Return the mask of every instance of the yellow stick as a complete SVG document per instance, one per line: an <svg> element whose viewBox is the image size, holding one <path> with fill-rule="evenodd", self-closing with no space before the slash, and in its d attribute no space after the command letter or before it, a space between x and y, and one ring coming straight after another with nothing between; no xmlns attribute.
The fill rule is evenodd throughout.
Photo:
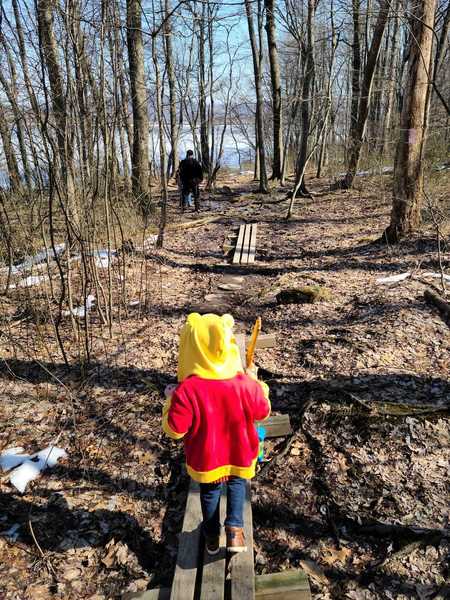
<svg viewBox="0 0 450 600"><path fill-rule="evenodd" d="M261 330L261 317L258 317L253 328L251 338L246 353L246 364L247 368L251 367L253 364L254 357L257 340L259 334Z"/></svg>

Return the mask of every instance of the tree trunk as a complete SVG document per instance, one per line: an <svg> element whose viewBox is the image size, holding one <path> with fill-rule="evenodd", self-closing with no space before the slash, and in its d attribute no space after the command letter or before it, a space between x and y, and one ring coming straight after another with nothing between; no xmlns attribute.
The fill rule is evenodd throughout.
<svg viewBox="0 0 450 600"><path fill-rule="evenodd" d="M201 163L204 172L209 173L210 160L209 137L209 123L207 115L206 90L206 61L205 56L206 34L207 2L202 3L202 10L199 29L199 102L200 124Z"/></svg>
<svg viewBox="0 0 450 600"><path fill-rule="evenodd" d="M259 166L259 191L262 193L268 193L268 185L265 158L264 136L263 127L263 99L262 84L261 63L260 50L258 46L253 19L252 5L251 0L245 0L245 4L248 28L252 52L253 66L255 83L256 99L256 117L257 139L257 147ZM258 0L258 10L260 5Z"/></svg>
<svg viewBox="0 0 450 600"><path fill-rule="evenodd" d="M177 121L176 98L176 83L173 58L172 35L172 27L169 15L171 9L170 0L165 0L165 10L164 43L169 91L170 134L171 148L168 167L168 177L174 176L178 168L179 159L178 150L178 130Z"/></svg>
<svg viewBox="0 0 450 600"><path fill-rule="evenodd" d="M64 184L69 217L73 217L74 223L79 226L79 216L75 198L73 167L73 151L72 134L69 130L68 123L68 115L63 82L64 82L58 58L58 50L53 25L52 0L38 0L36 4L40 44L48 75L50 86L52 105L56 126L56 131L62 179Z"/></svg>
<svg viewBox="0 0 450 600"><path fill-rule="evenodd" d="M272 94L273 132L273 162L271 179L278 179L283 184L282 161L282 105L281 82L280 71L276 41L275 20L274 16L275 4L275 0L265 0L266 18L266 26L269 54Z"/></svg>
<svg viewBox="0 0 450 600"><path fill-rule="evenodd" d="M389 13L390 0L383 0L380 4L379 12L365 66L358 110L358 119L354 128L351 129L350 140L350 150L349 163L346 175L342 184L342 188L349 189L352 187L359 163L363 141L365 134L368 116L372 85L382 40Z"/></svg>
<svg viewBox="0 0 450 600"><path fill-rule="evenodd" d="M347 145L350 146L351 140L355 139L358 119L358 110L360 95L361 63L361 35L360 12L360 4L361 0L352 0L353 32L352 57L351 99L350 116L349 141Z"/></svg>
<svg viewBox="0 0 450 600"><path fill-rule="evenodd" d="M308 156L308 142L310 130L315 72L314 50L315 32L315 15L317 0L308 0L307 33L307 43L303 50L305 69L303 80L301 107L301 136L300 149L297 157L296 166L296 180L294 194L294 198L299 191L303 195L308 195L308 191L306 187L304 174Z"/></svg>
<svg viewBox="0 0 450 600"><path fill-rule="evenodd" d="M399 27L399 18L398 14L401 0L397 0L396 4L394 8L395 13L394 20L394 26L392 35L391 50L388 61L388 69L387 82L388 88L386 96L386 101L382 129L381 138L382 138L380 146L382 156L384 156L388 148L388 132L390 127L394 101L394 94L396 87L396 83L397 79L396 75L396 71L398 63L398 47L399 37L398 33Z"/></svg>
<svg viewBox="0 0 450 600"><path fill-rule="evenodd" d="M10 186L10 188L13 192L17 192L21 187L19 171L17 160L11 142L11 135L10 130L2 104L0 104L0 136L6 160Z"/></svg>
<svg viewBox="0 0 450 600"><path fill-rule="evenodd" d="M394 243L417 230L421 222L421 211L423 191L423 159L429 100L431 96L429 74L431 66L434 18L436 7L436 0L415 0L411 2L409 24L410 30L407 71L408 77L404 94L399 136L394 167L393 202L390 224L384 234L388 242Z"/></svg>
<svg viewBox="0 0 450 600"><path fill-rule="evenodd" d="M150 183L149 160L149 123L147 103L147 91L145 79L144 58L144 48L142 35L141 14L141 4L139 0L127 0L127 39L133 120L132 174L132 189L134 198L139 204L145 217L149 215L150 209Z"/></svg>

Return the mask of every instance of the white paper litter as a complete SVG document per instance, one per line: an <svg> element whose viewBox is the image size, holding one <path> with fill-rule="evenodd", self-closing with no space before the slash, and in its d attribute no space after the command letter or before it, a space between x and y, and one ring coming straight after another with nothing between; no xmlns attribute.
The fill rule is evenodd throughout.
<svg viewBox="0 0 450 600"><path fill-rule="evenodd" d="M376 283L381 284L390 283L394 283L402 281L406 279L411 276L411 272L407 272L402 274L381 278L376 279Z"/></svg>
<svg viewBox="0 0 450 600"><path fill-rule="evenodd" d="M2 467L5 471L14 468L9 479L11 483L19 492L24 493L25 489L29 482L37 478L44 469L55 467L59 459L67 456L66 450L53 446L49 446L33 455L17 454L12 451L23 450L22 448L12 448L2 453L1 457L2 461ZM20 460L14 465L4 468L3 461L15 458Z"/></svg>
<svg viewBox="0 0 450 600"><path fill-rule="evenodd" d="M72 313L74 317L81 318L85 318L86 310L89 312L92 308L95 301L95 296L89 294L86 299L86 306L81 305L72 309ZM60 313L64 316L70 316L71 312L69 310L65 310Z"/></svg>

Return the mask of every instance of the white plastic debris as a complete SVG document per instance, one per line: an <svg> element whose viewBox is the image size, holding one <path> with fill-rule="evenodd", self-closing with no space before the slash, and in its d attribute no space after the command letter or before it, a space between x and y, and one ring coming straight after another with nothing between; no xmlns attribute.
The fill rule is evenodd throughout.
<svg viewBox="0 0 450 600"><path fill-rule="evenodd" d="M386 284L399 282L404 280L410 277L412 273L408 271L408 272L397 275L381 278L376 279L376 283L381 284Z"/></svg>
<svg viewBox="0 0 450 600"><path fill-rule="evenodd" d="M11 483L19 492L24 493L29 482L40 476L41 472L47 468L51 468L55 466L60 458L68 456L65 450L54 446L48 446L48 447L30 456L26 455L15 455L27 458L16 468L12 472L9 479ZM2 457L9 456L3 452Z"/></svg>
<svg viewBox="0 0 450 600"><path fill-rule="evenodd" d="M72 311L73 316L80 318L84 318L87 310L88 313L92 308L92 307L95 302L95 296L89 294L86 299L86 304L84 307L83 305L73 308ZM71 312L69 310L65 310L61 312L63 316L70 316Z"/></svg>

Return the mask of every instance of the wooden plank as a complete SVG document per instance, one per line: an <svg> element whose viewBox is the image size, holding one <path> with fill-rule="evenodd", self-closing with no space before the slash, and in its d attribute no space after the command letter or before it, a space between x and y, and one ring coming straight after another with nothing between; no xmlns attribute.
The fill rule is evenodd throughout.
<svg viewBox="0 0 450 600"><path fill-rule="evenodd" d="M247 548L247 552L238 553L230 559L231 577L231 600L254 600L255 594L255 581L253 551L253 533L252 514L250 496L250 481L248 481L246 487L246 497L244 507L244 530Z"/></svg>
<svg viewBox="0 0 450 600"><path fill-rule="evenodd" d="M241 359L241 362L244 369L246 368L246 338L245 334L236 334L235 337L237 345L238 345Z"/></svg>
<svg viewBox="0 0 450 600"><path fill-rule="evenodd" d="M182 531L179 535L179 541L174 578L173 579L170 600L193 600L195 589L201 532L200 528L202 520L201 508L199 495L200 489L198 483L191 480L186 505Z"/></svg>
<svg viewBox="0 0 450 600"><path fill-rule="evenodd" d="M279 437L289 435L292 433L292 428L290 422L290 418L288 414L284 414L280 415L274 415L270 416L267 420L263 421L259 421L255 422L256 426L260 425L266 429L266 437Z"/></svg>
<svg viewBox="0 0 450 600"><path fill-rule="evenodd" d="M129 592L122 595L122 600L169 600L171 592L170 588L157 588L148 590L134 593Z"/></svg>
<svg viewBox="0 0 450 600"><path fill-rule="evenodd" d="M241 259L243 241L244 239L245 229L246 225L241 225L239 229L238 239L237 240L235 252L234 254L232 263L235 264L239 264Z"/></svg>
<svg viewBox="0 0 450 600"><path fill-rule="evenodd" d="M262 575L256 577L255 586L257 600L311 600L310 588L308 578L305 572L301 570L296 570L292 569L278 573Z"/></svg>
<svg viewBox="0 0 450 600"><path fill-rule="evenodd" d="M276 334L272 333L266 334L264 334L260 333L257 339L256 348L266 348L275 347L276 345Z"/></svg>
<svg viewBox="0 0 450 600"><path fill-rule="evenodd" d="M222 315L230 312L231 308L229 304L226 304L218 301L216 302L205 302L204 304L200 304L192 305L188 308L187 312L196 312L202 315L207 314L213 314Z"/></svg>
<svg viewBox="0 0 450 600"><path fill-rule="evenodd" d="M248 264L255 263L256 246L257 228L257 224L255 223L252 225L250 241L249 245Z"/></svg>
<svg viewBox="0 0 450 600"><path fill-rule="evenodd" d="M249 248L251 233L251 225L249 224L245 226L245 231L241 258L240 263L243 264L248 264Z"/></svg>
<svg viewBox="0 0 450 600"><path fill-rule="evenodd" d="M220 543L220 551L217 555L211 556L204 549L203 560L203 564L200 599L203 600L223 600L225 592L226 560L226 538L224 530L222 528ZM222 490L220 504L221 522L224 522L226 514L226 499L227 489L225 484Z"/></svg>

